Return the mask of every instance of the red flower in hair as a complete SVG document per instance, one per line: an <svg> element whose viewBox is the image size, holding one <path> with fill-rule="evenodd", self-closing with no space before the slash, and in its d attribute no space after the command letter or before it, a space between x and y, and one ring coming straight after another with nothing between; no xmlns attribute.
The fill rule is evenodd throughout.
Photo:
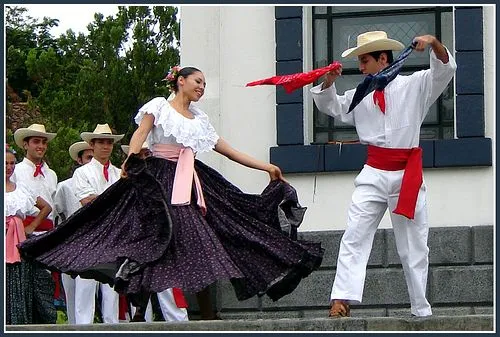
<svg viewBox="0 0 500 337"><path fill-rule="evenodd" d="M179 65L176 65L171 68L164 79L165 80L169 82L175 81L181 68Z"/></svg>
<svg viewBox="0 0 500 337"><path fill-rule="evenodd" d="M10 152L14 154L16 154L16 151L7 143L6 142L5 147L6 151Z"/></svg>

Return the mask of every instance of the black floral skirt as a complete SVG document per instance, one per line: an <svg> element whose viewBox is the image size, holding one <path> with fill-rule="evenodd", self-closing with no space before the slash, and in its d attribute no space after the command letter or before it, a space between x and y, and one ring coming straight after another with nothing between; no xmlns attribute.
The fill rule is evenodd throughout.
<svg viewBox="0 0 500 337"><path fill-rule="evenodd" d="M48 269L86 278L92 278L111 285L119 292L133 296L147 292L160 292L167 288L176 287L188 292L197 292L216 281L223 279L230 280L239 301L266 294L274 301L292 292L302 279L320 266L324 251L319 243L295 240L288 235L301 224L305 209L298 202L296 191L288 184L281 181L272 181L261 194L250 194L244 193L225 179L216 171L199 161L195 160L195 169L200 179L208 212L204 217L195 201L194 191L191 204L183 206L172 206L170 201L176 163L162 158L151 157L143 160L131 155L127 167L128 177L116 182L91 203L83 207L52 231L24 241L20 246L22 256L27 259L35 259Z"/></svg>
<svg viewBox="0 0 500 337"><path fill-rule="evenodd" d="M54 302L54 293L55 285L49 272L36 262L23 261L19 262L6 264L6 307L5 307L7 325L44 324L56 324L57 314Z"/></svg>

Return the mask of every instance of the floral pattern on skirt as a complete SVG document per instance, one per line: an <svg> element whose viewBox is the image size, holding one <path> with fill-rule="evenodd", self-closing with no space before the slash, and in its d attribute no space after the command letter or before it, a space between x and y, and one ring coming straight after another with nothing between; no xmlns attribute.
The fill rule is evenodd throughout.
<svg viewBox="0 0 500 337"><path fill-rule="evenodd" d="M203 216L195 201L186 206L172 206L170 201L176 163L162 158L151 157L143 160L131 155L127 165L128 178L119 180L91 203L80 209L54 230L24 242L20 246L22 257L35 259L50 269L85 278L91 278L113 285L118 292L132 295L147 292L160 292L167 288L177 287L189 292L197 292L219 279L230 279L239 300L244 300L256 295L261 296L266 294L274 301L293 291L302 279L320 266L324 251L320 243L292 240L284 230L285 226L299 227L306 208L299 205L296 193L292 186L282 181L271 181L261 194L248 194L243 192L210 167L196 159L195 168L200 179L207 208L207 215ZM193 187L192 201L196 197Z"/></svg>
<svg viewBox="0 0 500 337"><path fill-rule="evenodd" d="M6 264L6 325L13 325L38 324L56 324L57 314L54 302L54 292L55 286L50 273L38 263L23 260L20 262Z"/></svg>

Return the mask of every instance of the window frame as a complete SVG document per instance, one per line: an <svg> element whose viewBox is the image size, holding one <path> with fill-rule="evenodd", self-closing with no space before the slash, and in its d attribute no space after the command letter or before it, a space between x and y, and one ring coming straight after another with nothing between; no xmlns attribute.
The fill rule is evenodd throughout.
<svg viewBox="0 0 500 337"><path fill-rule="evenodd" d="M492 166L492 145L491 138L486 138L484 132L484 81L483 58L483 15L481 6L456 6L454 10L454 20L455 58L459 66L455 78L455 132L457 139L422 140L420 145L424 150L423 163L425 168ZM305 104L302 90L297 90L290 94L286 94L282 87L276 87L276 100L277 146L270 148L270 161L280 167L284 173L302 173L344 171L356 171L361 169L366 159L366 146L361 144L320 144L304 144L304 114ZM303 72L303 8L299 6L276 6L275 10L276 46L276 75Z"/></svg>
<svg viewBox="0 0 500 337"><path fill-rule="evenodd" d="M311 25L314 27L316 19L325 21L327 29L327 60L334 60L333 51L333 39L332 41L334 21L340 19L348 19L354 17L364 17L371 18L375 16L399 16L422 15L431 15L434 19L434 29L436 33L436 37L441 41L442 13L453 13L453 6L433 6L405 9L400 8L380 10L362 10L354 12L344 12L334 13L331 6L326 6L326 13L314 13L314 6L311 10ZM325 117L328 121L328 126L315 126L316 120L321 113L313 105L312 114L312 138L314 143L323 143L316 138L317 132L328 133L328 141L337 141L345 138L349 134L354 134L353 138L347 137L350 140L357 140L358 138L354 127L349 125L334 125L337 123L333 117ZM423 122L421 129L421 136L426 130L437 129L438 139L451 139L449 136L444 138L445 130L451 128L453 138L454 130L454 121L444 120L443 101L441 94L436 102L437 114L437 121L430 123ZM428 68L428 59L426 65L404 65L402 69L402 73L408 72L411 73ZM343 75L347 76L360 74L357 67L343 68ZM312 49L314 52L316 43L314 28L312 34ZM311 61L314 65L314 54ZM396 58L397 53L393 54ZM452 80L451 84L454 89ZM389 6L382 6L386 8Z"/></svg>

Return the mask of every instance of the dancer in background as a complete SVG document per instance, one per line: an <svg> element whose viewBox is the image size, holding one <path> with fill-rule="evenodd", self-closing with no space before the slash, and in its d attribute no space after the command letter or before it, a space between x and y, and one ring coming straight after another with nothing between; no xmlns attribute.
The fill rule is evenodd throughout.
<svg viewBox="0 0 500 337"><path fill-rule="evenodd" d="M18 325L40 323L56 320L56 312L52 305L47 306L42 302L37 301L36 286L37 278L40 274L45 278L49 277L46 270L40 267L38 263L21 259L17 246L18 243L22 242L37 229L50 213L52 209L48 202L38 196L33 196L32 192L21 183L14 183L11 178L15 170L16 158L13 150L7 147L5 154L5 193L4 197L6 233L5 241L6 285L6 325ZM40 210L28 226L24 227L23 221L31 211L33 206Z"/></svg>

